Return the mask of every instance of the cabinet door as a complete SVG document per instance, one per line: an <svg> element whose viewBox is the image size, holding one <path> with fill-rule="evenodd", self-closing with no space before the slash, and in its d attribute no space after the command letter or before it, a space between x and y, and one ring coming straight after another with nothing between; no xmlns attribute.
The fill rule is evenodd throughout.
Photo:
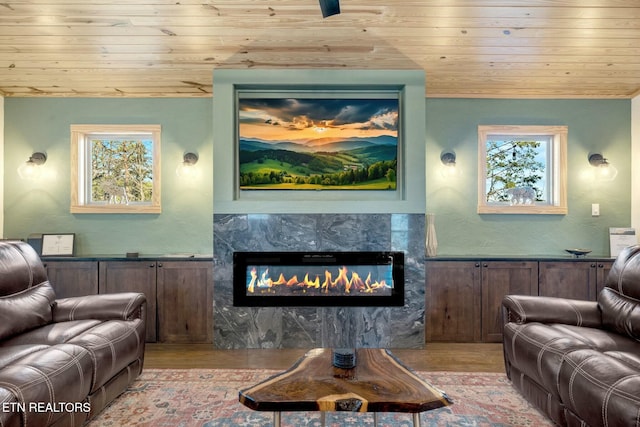
<svg viewBox="0 0 640 427"><path fill-rule="evenodd" d="M596 275L597 279L596 280L597 284L596 289L596 298L597 300L597 295L601 292L604 287L605 281L610 271L614 261L598 261L596 264L596 269L597 271Z"/></svg>
<svg viewBox="0 0 640 427"><path fill-rule="evenodd" d="M509 294L538 295L538 263L526 261L489 261L482 263L482 342L502 342L502 336L503 322L501 304L504 296Z"/></svg>
<svg viewBox="0 0 640 427"><path fill-rule="evenodd" d="M70 297L90 295L98 293L98 263L95 261L45 261L44 264L47 272L48 278L55 292L58 299Z"/></svg>
<svg viewBox="0 0 640 427"><path fill-rule="evenodd" d="M540 295L572 299L595 300L596 296L597 272L597 263L593 261L545 261L540 263L539 291Z"/></svg>
<svg viewBox="0 0 640 427"><path fill-rule="evenodd" d="M213 284L212 273L212 262L206 261L170 261L172 262L158 262L157 277L158 307L158 338L160 342L197 342L208 343L212 342L213 321L212 316L213 299L212 294Z"/></svg>
<svg viewBox="0 0 640 427"><path fill-rule="evenodd" d="M426 266L426 341L446 341L469 342L479 341L481 337L480 332L481 295L480 286L480 264L472 261L427 261Z"/></svg>
<svg viewBox="0 0 640 427"><path fill-rule="evenodd" d="M101 294L107 293L128 292L140 292L145 294L147 302L146 325L146 342L155 342L157 338L156 317L157 312L156 307L156 262L152 261L107 261L99 263L99 288Z"/></svg>

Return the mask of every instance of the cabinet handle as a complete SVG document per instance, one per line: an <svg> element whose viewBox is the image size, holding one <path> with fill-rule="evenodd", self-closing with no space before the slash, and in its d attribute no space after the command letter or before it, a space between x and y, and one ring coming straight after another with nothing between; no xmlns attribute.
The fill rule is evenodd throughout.
<svg viewBox="0 0 640 427"><path fill-rule="evenodd" d="M480 263L475 263L475 267L480 267Z"/></svg>
<svg viewBox="0 0 640 427"><path fill-rule="evenodd" d="M604 265L603 264L599 264L598 267L599 268L604 268Z"/></svg>
<svg viewBox="0 0 640 427"><path fill-rule="evenodd" d="M151 268L155 267L155 265L156 264L152 263L148 266Z"/></svg>
<svg viewBox="0 0 640 427"><path fill-rule="evenodd" d="M591 264L591 266L592 268L596 267L596 264Z"/></svg>
<svg viewBox="0 0 640 427"><path fill-rule="evenodd" d="M488 265L489 264L485 263L484 262L483 267L488 267Z"/></svg>
<svg viewBox="0 0 640 427"><path fill-rule="evenodd" d="M160 263L159 262L158 267L163 267L163 265L164 264Z"/></svg>

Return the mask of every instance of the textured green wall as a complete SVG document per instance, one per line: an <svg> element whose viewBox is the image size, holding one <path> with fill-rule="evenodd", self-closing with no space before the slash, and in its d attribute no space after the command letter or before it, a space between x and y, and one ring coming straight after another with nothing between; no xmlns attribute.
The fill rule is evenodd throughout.
<svg viewBox="0 0 640 427"><path fill-rule="evenodd" d="M630 162L631 138L631 100L495 100L427 99L427 169L427 211L436 213L436 227L439 245L438 254L537 255L566 255L564 248L591 248L595 255L609 255L608 227L629 227L631 219ZM477 125L504 125L505 124L534 125L568 125L568 215L480 215L476 213L478 160ZM619 171L616 181L595 183L584 177L592 168L587 162L588 152L601 152ZM448 149L455 150L462 174L452 179L441 176L440 152ZM591 217L591 203L600 203L600 217Z"/></svg>
<svg viewBox="0 0 640 427"><path fill-rule="evenodd" d="M175 253L212 253L213 165L212 99L93 99L6 98L5 103L5 211L4 236L23 238L34 232L76 232L79 254L122 254L127 251L138 251L144 254ZM513 254L560 255L565 247L589 247L598 255L608 255L608 227L630 225L630 201L631 105L630 100L502 100L426 99L426 211L435 213L440 254L505 255ZM162 194L163 212L159 215L70 214L69 126L74 124L145 123L162 124ZM478 124L560 124L569 126L568 166L568 215L480 215L476 213L477 189L477 128ZM615 182L593 184L581 176L589 169L587 154L599 150L620 170ZM34 151L47 151L47 180L35 183L19 180L15 169ZM200 157L201 179L187 183L175 177L175 169L184 151L196 151ZM462 175L446 181L440 173L440 152L447 149L455 150ZM601 203L601 217L591 217L591 203ZM425 177L417 176L408 178L420 180Z"/></svg>
<svg viewBox="0 0 640 427"><path fill-rule="evenodd" d="M31 233L76 232L76 252L81 255L96 254L123 254L129 251L137 251L142 254L185 253L212 254L212 238L212 104L211 99L88 99L10 98L5 100L5 237L25 238ZM139 214L69 214L70 198L70 124L160 124L162 128L161 155L162 211L161 215ZM45 151L49 157L45 165L46 178L36 182L24 181L19 178L16 171L18 165L27 160L33 151ZM185 151L195 152L201 157L197 165L201 173L197 179L189 181L176 177L175 170Z"/></svg>

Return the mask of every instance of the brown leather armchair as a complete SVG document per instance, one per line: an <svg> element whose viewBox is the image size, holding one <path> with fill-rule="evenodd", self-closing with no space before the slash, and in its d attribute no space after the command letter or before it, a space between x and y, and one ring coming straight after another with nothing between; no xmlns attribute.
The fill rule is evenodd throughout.
<svg viewBox="0 0 640 427"><path fill-rule="evenodd" d="M626 248L617 258L606 280L605 287L598 296L598 302L547 297L508 295L503 300L504 329L503 340L506 373L513 385L523 396L547 415L552 421L561 426L640 426L640 245Z"/></svg>
<svg viewBox="0 0 640 427"><path fill-rule="evenodd" d="M0 246L0 425L5 426L79 426L91 419L127 388L141 372L144 360L146 299L142 293L105 294L56 300L54 291L47 279L46 272L36 252L27 243L15 241L1 241Z"/></svg>

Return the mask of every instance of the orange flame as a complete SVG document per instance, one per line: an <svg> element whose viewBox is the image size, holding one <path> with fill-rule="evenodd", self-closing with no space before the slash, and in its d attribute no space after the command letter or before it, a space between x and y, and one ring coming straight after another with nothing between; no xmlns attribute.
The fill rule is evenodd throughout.
<svg viewBox="0 0 640 427"><path fill-rule="evenodd" d="M334 281L330 270L325 270L324 275L324 279L321 283L319 275L316 275L312 280L307 272L301 282L296 274L287 280L282 272L275 282L268 275L269 269L265 269L259 279L255 266L251 271L251 280L247 287L247 291L251 293L255 292L256 288L271 288L275 286L282 285L289 287L296 286L306 288L318 289L325 293L328 293L333 290L342 290L346 293L356 292L373 293L378 289L389 288L385 280L376 281L372 281L371 272L368 273L367 277L363 280L357 272L352 272L350 278L348 268L344 266L338 269L338 275Z"/></svg>

